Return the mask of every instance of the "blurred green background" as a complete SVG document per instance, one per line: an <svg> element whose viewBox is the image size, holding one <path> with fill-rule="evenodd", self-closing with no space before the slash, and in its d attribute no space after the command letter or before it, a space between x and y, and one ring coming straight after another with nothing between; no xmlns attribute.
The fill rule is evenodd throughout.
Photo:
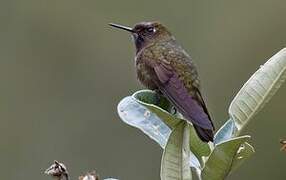
<svg viewBox="0 0 286 180"><path fill-rule="evenodd" d="M214 118L217 129L228 118L227 109L230 101L253 72L270 57L286 45L286 0L242 0L238 1L230 0L203 1L199 0L178 1L170 0L158 1L150 0L140 1L128 0L124 1L96 0L1 0L0 5L0 135L0 179L50 179L42 174L54 159L65 162L73 178L90 170L96 169L102 177L112 176L125 180L159 180L159 170L162 151L159 146L139 131L126 125L120 121L116 111L117 103L124 97L142 88L136 80L134 69L134 49L130 36L126 33L112 29L106 24L113 22L131 25L139 21L159 20L169 27L178 40L192 56L198 65L204 93L209 108ZM280 151L279 139L286 136L285 106L286 94L285 84L274 97L246 128L245 133L252 135L252 143L256 149L256 154L228 178L233 180L250 179L273 179L278 180L286 178L286 154Z"/></svg>

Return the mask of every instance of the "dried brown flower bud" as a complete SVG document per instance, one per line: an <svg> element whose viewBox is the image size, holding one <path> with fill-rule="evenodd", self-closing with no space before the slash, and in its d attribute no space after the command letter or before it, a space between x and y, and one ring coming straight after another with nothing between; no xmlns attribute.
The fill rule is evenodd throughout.
<svg viewBox="0 0 286 180"><path fill-rule="evenodd" d="M94 172L88 173L84 176L80 176L79 179L80 180L99 180L99 176L97 175L95 171L92 171Z"/></svg>
<svg viewBox="0 0 286 180"><path fill-rule="evenodd" d="M53 164L47 169L45 170L45 174L50 175L55 178L59 180L62 180L64 178L67 180L69 179L67 170L66 166L62 163L59 162L55 160Z"/></svg>

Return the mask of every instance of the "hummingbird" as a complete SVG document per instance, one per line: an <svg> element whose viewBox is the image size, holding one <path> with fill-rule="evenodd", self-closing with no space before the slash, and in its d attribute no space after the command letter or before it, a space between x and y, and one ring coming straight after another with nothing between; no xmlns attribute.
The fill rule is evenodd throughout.
<svg viewBox="0 0 286 180"><path fill-rule="evenodd" d="M108 25L127 31L132 35L136 47L135 63L136 71L138 80L146 87L159 93L166 97L174 106L178 112L180 112L188 122L192 123L197 134L200 139L205 142L213 141L214 133L214 126L201 93L200 81L198 75L197 69L192 59L189 55L176 40L175 38L165 26L159 22L141 22L136 24L133 28L112 23Z"/></svg>

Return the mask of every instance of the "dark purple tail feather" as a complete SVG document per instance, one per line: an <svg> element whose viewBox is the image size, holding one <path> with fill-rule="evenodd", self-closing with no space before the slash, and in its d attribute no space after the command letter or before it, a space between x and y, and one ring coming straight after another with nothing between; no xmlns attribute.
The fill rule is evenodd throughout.
<svg viewBox="0 0 286 180"><path fill-rule="evenodd" d="M202 128L194 124L193 125L194 127L197 133L197 134L201 140L205 142L209 142L209 141L213 142L214 135L213 130L207 129Z"/></svg>

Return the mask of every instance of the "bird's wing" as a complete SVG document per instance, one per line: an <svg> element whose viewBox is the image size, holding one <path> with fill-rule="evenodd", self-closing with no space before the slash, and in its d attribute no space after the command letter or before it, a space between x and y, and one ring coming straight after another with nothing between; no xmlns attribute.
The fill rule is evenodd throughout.
<svg viewBox="0 0 286 180"><path fill-rule="evenodd" d="M213 128L213 130L215 129L211 118L210 114L204 101L201 93L199 89L200 88L198 88L194 86L193 88L195 89L196 94L196 98L197 100L201 105L205 112L208 116Z"/></svg>
<svg viewBox="0 0 286 180"><path fill-rule="evenodd" d="M179 76L176 72L172 67L169 62L165 61L161 61L160 63L153 64L153 67L159 81L158 86L161 92L175 105L179 112L180 112L190 121L194 124L202 128L206 129L213 130L213 125L211 121L210 117L204 102L201 96L198 87L193 89L196 95L192 95L186 87L184 83L180 80Z"/></svg>

